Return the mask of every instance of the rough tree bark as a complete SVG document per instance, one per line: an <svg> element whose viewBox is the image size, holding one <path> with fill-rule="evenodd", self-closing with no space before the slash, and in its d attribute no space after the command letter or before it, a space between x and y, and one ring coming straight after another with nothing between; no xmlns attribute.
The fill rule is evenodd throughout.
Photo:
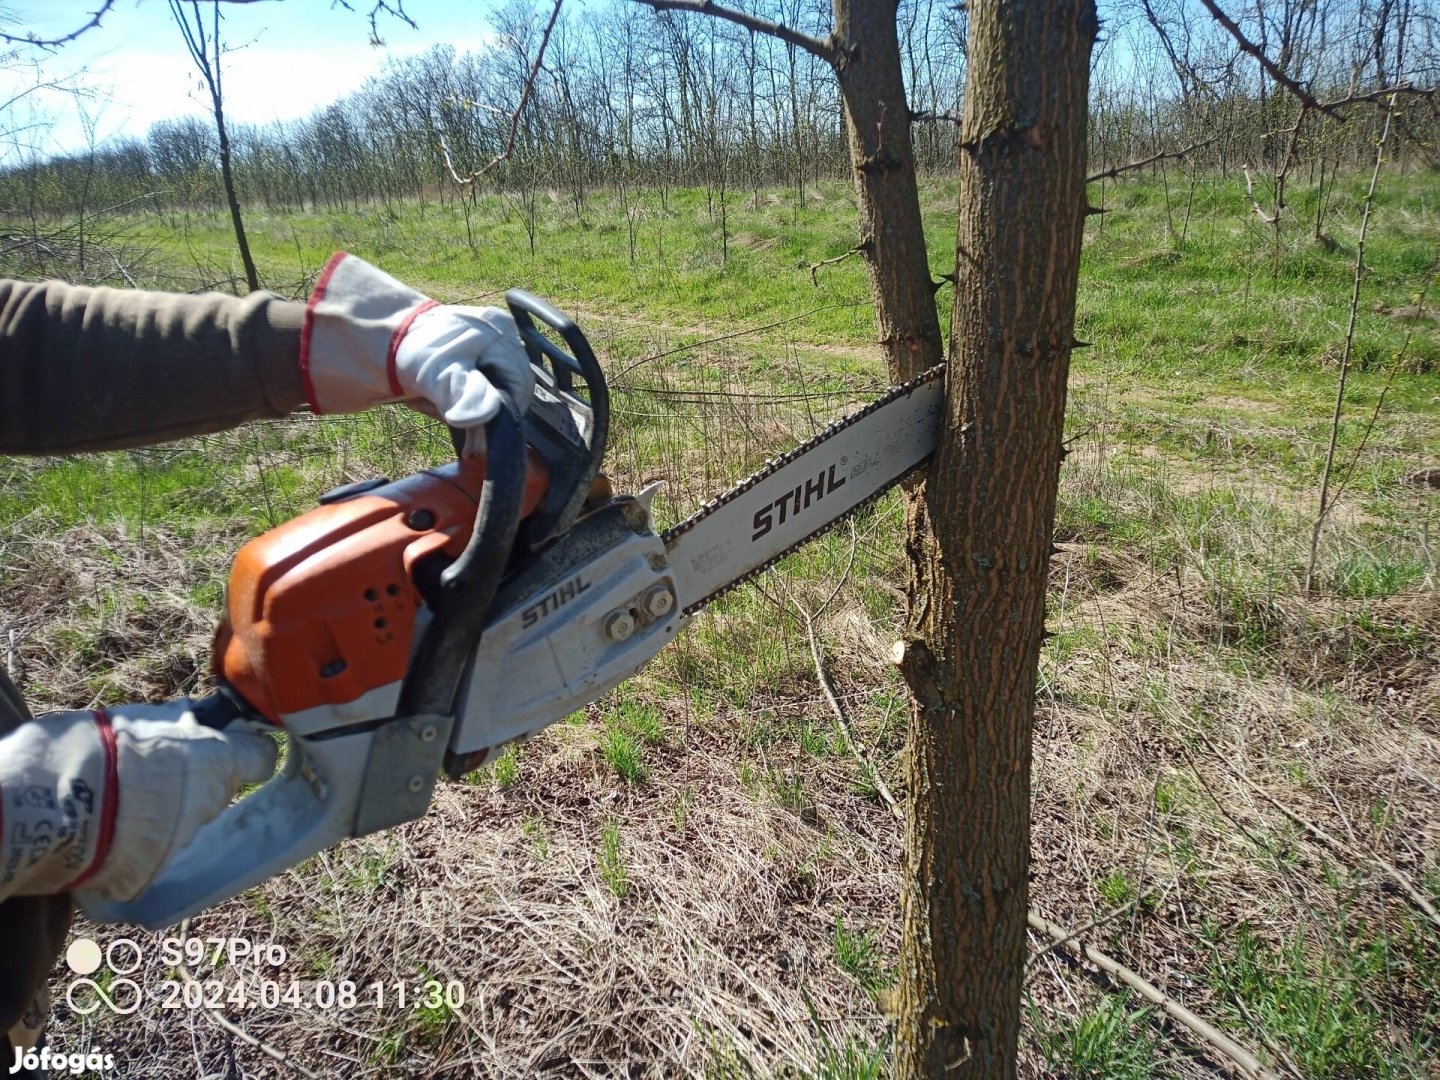
<svg viewBox="0 0 1440 1080"><path fill-rule="evenodd" d="M901 383L942 361L942 340L933 284L929 272L910 129L910 114L904 88L894 0L834 0L833 65L839 79L857 193L860 238L857 248L865 259L876 307L877 325L891 380Z"/></svg>
<svg viewBox="0 0 1440 1080"><path fill-rule="evenodd" d="M961 125L956 287L947 375L947 423L909 527L910 599L906 630L895 657L912 692L901 959L897 994L897 1077L1014 1077L1024 968L1028 873L1032 710L1044 615L1084 215L1089 56L1098 28L1094 0L1054 0L1048 3L972 0L969 9L968 71Z"/></svg>
<svg viewBox="0 0 1440 1080"><path fill-rule="evenodd" d="M897 661L912 691L906 857L895 1070L896 1077L1014 1077L1018 1042L1026 928L1032 707L1042 633L1085 202L1089 54L1098 28L1094 0L971 0L962 138L955 297L947 375L948 422L927 478L907 491L908 618ZM877 323L892 379L905 380L941 360L939 324L924 243L894 0L833 0L834 30L824 41L709 0L639 0L655 10L703 11L825 57L836 71L843 99L858 198L860 243L876 300Z"/></svg>

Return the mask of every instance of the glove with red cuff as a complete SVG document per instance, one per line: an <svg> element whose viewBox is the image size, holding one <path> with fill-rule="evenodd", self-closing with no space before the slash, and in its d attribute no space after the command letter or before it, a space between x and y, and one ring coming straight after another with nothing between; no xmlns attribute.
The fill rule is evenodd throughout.
<svg viewBox="0 0 1440 1080"><path fill-rule="evenodd" d="M307 307L300 348L300 365L311 410L317 413L355 412L383 402L403 401L466 432L465 455L479 454L484 446L483 426L499 412L502 400L495 387L504 387L521 410L527 409L534 390L534 377L511 315L500 309L439 304L358 258L343 252L334 255L321 273Z"/></svg>
<svg viewBox="0 0 1440 1080"><path fill-rule="evenodd" d="M263 782L273 774L277 751L274 739L233 724L223 732L199 724L187 698L155 706L126 706L123 710L51 713L21 724L0 740L0 896L56 894L83 886L114 900L129 900L138 894L203 825L222 811L243 785Z"/></svg>

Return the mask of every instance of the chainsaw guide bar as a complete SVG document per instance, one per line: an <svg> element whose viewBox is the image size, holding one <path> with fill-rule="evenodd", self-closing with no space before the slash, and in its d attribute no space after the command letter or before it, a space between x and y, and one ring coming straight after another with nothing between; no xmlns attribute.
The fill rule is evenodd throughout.
<svg viewBox="0 0 1440 1080"><path fill-rule="evenodd" d="M854 413L836 420L805 442L773 460L728 491L706 502L696 513L663 533L684 616L692 615L717 598L751 580L811 540L840 525L926 463L937 442L943 399L943 365L937 365L891 390Z"/></svg>

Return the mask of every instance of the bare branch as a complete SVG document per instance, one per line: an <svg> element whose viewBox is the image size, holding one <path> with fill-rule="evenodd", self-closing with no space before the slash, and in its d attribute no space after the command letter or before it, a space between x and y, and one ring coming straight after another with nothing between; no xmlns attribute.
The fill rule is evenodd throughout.
<svg viewBox="0 0 1440 1080"><path fill-rule="evenodd" d="M1419 318L1424 314L1426 296L1440 269L1440 256L1438 256L1415 299L1416 318L1409 322L1403 342L1392 363L1385 383L1377 397L1369 419L1353 452L1347 469L1331 498L1332 503L1337 502L1344 494L1359 463L1361 455L1368 443L1388 394L1411 346ZM1440 323L1440 316L1436 316L1436 321Z"/></svg>
<svg viewBox="0 0 1440 1080"><path fill-rule="evenodd" d="M897 821L903 821L904 813L884 778L865 752L864 746L856 739L847 716L825 668L821 646L815 628L815 622L835 599L849 578L858 545L858 539L853 520L851 526L851 543L845 568L826 600L813 611L801 603L785 588L792 607L803 617L817 679L826 699L831 707L844 740L859 764L866 778L885 802Z"/></svg>
<svg viewBox="0 0 1440 1080"><path fill-rule="evenodd" d="M51 38L40 38L33 33L26 35L18 35L0 31L0 42L46 49L55 49L70 43L86 33L99 27L104 16L114 9L116 0L102 0L100 7L92 13L86 22L74 30L60 36ZM404 0L375 0L368 16L371 29L371 43L376 46L385 44L379 35L377 21L383 14L404 22L413 29L419 29L418 25L404 9ZM332 0L332 8L337 6L353 12L355 8L346 0ZM262 0L216 0L221 3L246 4L262 2Z"/></svg>
<svg viewBox="0 0 1440 1080"><path fill-rule="evenodd" d="M69 43L86 33L100 26L102 18L114 8L115 0L102 0L101 5L84 24L69 33L53 38L40 38L32 33L28 35L15 35L0 31L0 42L30 46L45 49L54 49ZM402 18L414 28L415 24L403 13L403 3L397 3L398 11L391 11L390 5L382 1L376 4L376 10L383 9ZM242 4L261 2L261 0L216 0L223 3ZM373 27L376 12L372 11L371 18ZM335 1L348 8L343 0Z"/></svg>
<svg viewBox="0 0 1440 1080"><path fill-rule="evenodd" d="M1220 1054L1248 1078L1272 1078L1278 1074L1268 1068L1250 1051L1214 1027L1192 1011L1166 995L1153 984L1136 973L1033 911L1028 913L1028 923L1031 928L1059 943L1073 954L1089 962L1127 986L1149 1002L1160 1007L1170 1019L1183 1027L1208 1047Z"/></svg>
<svg viewBox="0 0 1440 1080"><path fill-rule="evenodd" d="M1316 109L1331 115L1336 115L1330 107L1317 101L1311 93L1286 74L1257 46L1246 37L1240 27L1223 12L1213 0L1201 0L1205 7L1237 43L1242 50L1256 59L1273 80L1291 93L1307 108Z"/></svg>
<svg viewBox="0 0 1440 1080"><path fill-rule="evenodd" d="M1317 515L1312 527L1309 553L1303 591L1308 595L1313 591L1321 533L1327 518L1339 496L1332 499L1329 494L1353 348L1364 268L1365 247L1379 176L1384 159L1384 152L1394 116L1393 98L1387 108L1384 127L1375 148L1374 164L1367 194L1364 200L1352 277L1352 288L1334 405L1320 487ZM1440 924L1432 907L1428 913Z"/></svg>
<svg viewBox="0 0 1440 1080"><path fill-rule="evenodd" d="M1197 142L1178 150L1160 152L1148 158L1120 166L1116 166L1088 177L1087 183L1109 178L1114 178L1125 172L1133 171L1166 159L1180 159L1215 142L1221 137L1217 134L1207 139Z"/></svg>
<svg viewBox="0 0 1440 1080"><path fill-rule="evenodd" d="M456 170L443 134L438 137L445 165L453 180L459 184L468 185L511 157L518 134L519 125L525 108L532 94L537 75L541 67L547 46L564 0L555 0L554 6L542 36L536 56L525 82L520 100L511 118L509 133L505 149L484 166L461 177Z"/></svg>
<svg viewBox="0 0 1440 1080"><path fill-rule="evenodd" d="M115 0L102 0L101 6L92 13L88 21L73 31L58 37L46 39L39 38L33 34L21 36L0 31L0 41L12 44L20 44L43 48L58 48L76 39L85 33L99 26L102 18L113 9Z"/></svg>
<svg viewBox="0 0 1440 1080"><path fill-rule="evenodd" d="M1279 215L1278 208L1275 216L1268 215L1264 212L1254 194L1250 166L1247 162L1242 168L1246 183L1246 192L1255 213L1260 220L1268 225L1274 225Z"/></svg>
<svg viewBox="0 0 1440 1080"><path fill-rule="evenodd" d="M1405 95L1433 103L1440 95L1440 87L1415 87L1407 85L1401 85L1341 97L1317 104L1317 108L1325 111L1339 122L1344 122L1349 118L1334 111L1350 105L1366 103L1389 108L1389 100ZM1310 110L1304 107L1293 125L1265 132L1260 137L1265 140L1280 135L1295 135L1303 123Z"/></svg>
<svg viewBox="0 0 1440 1080"><path fill-rule="evenodd" d="M837 256L808 265L809 273L814 286L818 287L818 280L817 273L820 268L841 262L852 256L865 253L870 248L866 242L851 248Z"/></svg>
<svg viewBox="0 0 1440 1080"><path fill-rule="evenodd" d="M1054 936L1052 940L1030 953L1026 961L1027 970L1054 949L1071 940L1077 939L1112 922L1153 895L1155 889L1147 888L1144 892L1140 892L1124 903L1097 917L1087 924L1072 930L1065 931L1064 937Z"/></svg>
<svg viewBox="0 0 1440 1080"><path fill-rule="evenodd" d="M852 303L840 303L823 305L802 312L794 316L764 325L746 328L715 337L686 343L671 349L639 358L615 375L608 377L612 388L628 373L645 364L706 345L739 337L762 332L802 320L817 313L831 310L860 306ZM644 388L649 393L655 393L654 388Z"/></svg>
<svg viewBox="0 0 1440 1080"><path fill-rule="evenodd" d="M911 122L946 122L958 125L962 122L962 117L953 113L947 112L915 111L911 110L910 115Z"/></svg>
<svg viewBox="0 0 1440 1080"><path fill-rule="evenodd" d="M1440 87L1417 87L1406 84L1351 95L1321 103L1319 107L1325 110L1333 109L1356 103L1380 103L1392 96L1411 96L1429 99L1435 98L1440 92Z"/></svg>
<svg viewBox="0 0 1440 1080"><path fill-rule="evenodd" d="M804 50L834 66L840 61L840 52L830 43L813 37L779 23L715 4L710 0L636 0L640 3L657 11L670 10L703 13L732 22L754 32L766 34Z"/></svg>
<svg viewBox="0 0 1440 1080"><path fill-rule="evenodd" d="M404 22L412 29L419 30L418 25L404 9L404 0L375 0L368 15L371 31L371 44L378 47L386 44L379 34L378 20L381 15L386 15ZM353 13L356 8L347 0L332 0L332 8L337 6Z"/></svg>
<svg viewBox="0 0 1440 1080"><path fill-rule="evenodd" d="M288 1057L284 1052L252 1035L225 1016L219 1008L205 1004L201 1010L207 1019L234 1037L308 1080L321 1080L315 1072ZM176 968L186 985L200 985L186 964L182 962ZM187 937L191 921L188 917L181 923L181 938Z"/></svg>

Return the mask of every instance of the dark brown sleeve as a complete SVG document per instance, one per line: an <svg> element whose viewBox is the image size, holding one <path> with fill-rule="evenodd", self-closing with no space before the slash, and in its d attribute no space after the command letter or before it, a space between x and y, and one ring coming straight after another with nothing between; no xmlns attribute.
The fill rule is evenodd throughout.
<svg viewBox="0 0 1440 1080"><path fill-rule="evenodd" d="M283 416L306 401L297 361L304 306L262 293L240 299L218 294L192 296L130 290L0 281L0 454L54 454L122 448L221 430L251 419Z"/></svg>

